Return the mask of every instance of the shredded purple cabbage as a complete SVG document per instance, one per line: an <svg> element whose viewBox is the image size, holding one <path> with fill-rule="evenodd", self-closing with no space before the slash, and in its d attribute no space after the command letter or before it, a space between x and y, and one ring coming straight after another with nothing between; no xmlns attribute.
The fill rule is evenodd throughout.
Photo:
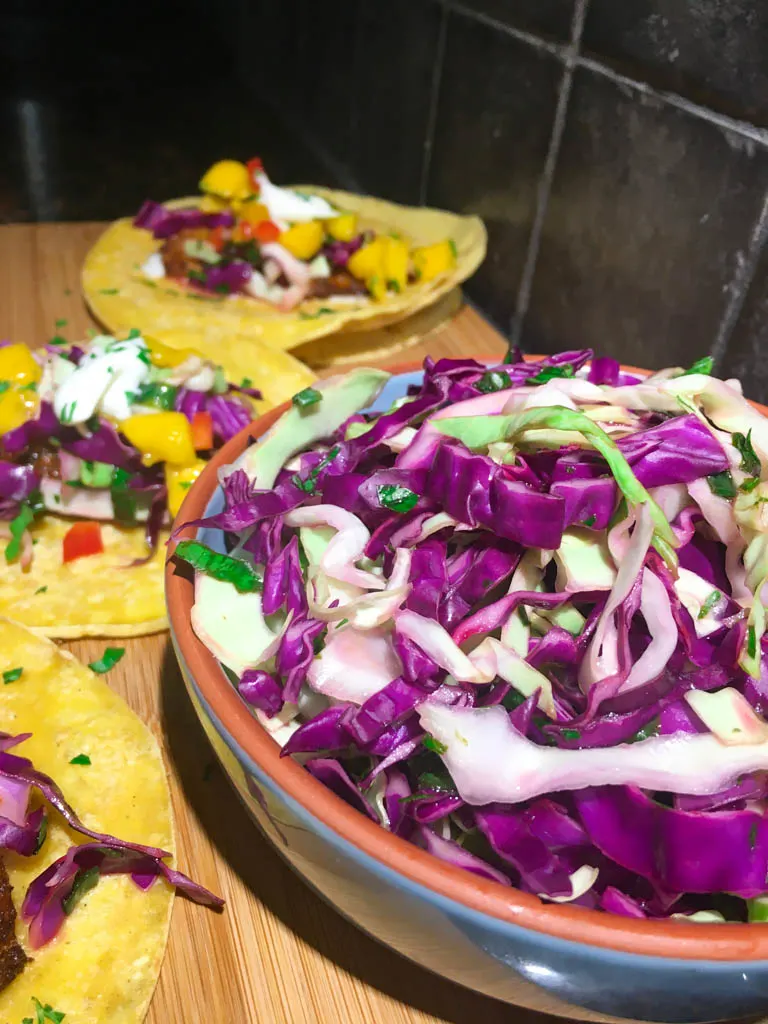
<svg viewBox="0 0 768 1024"><path fill-rule="evenodd" d="M649 383L585 348L530 362L513 352L504 364L487 366L470 359L425 360L423 381L384 414L323 412L323 429L311 430L313 412L288 414L269 435L288 452L281 466L262 465L257 447L248 473L239 468L224 480L225 509L201 523L224 530L230 549L238 543L264 576L263 625L282 633L239 679L239 692L264 722L278 715L292 726L281 743L283 756L299 755L309 771L355 809L452 865L540 896L634 918L686 917L703 910L734 920L760 920L757 898L768 895L768 664L762 598L768 599L768 530L761 511L768 496L768 424L733 387L706 375L706 368L664 373Z"/></svg>

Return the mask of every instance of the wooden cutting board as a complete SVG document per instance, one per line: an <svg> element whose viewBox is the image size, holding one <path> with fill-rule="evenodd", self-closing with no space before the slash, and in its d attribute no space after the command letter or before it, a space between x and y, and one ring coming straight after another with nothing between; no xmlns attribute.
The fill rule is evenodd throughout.
<svg viewBox="0 0 768 1024"><path fill-rule="evenodd" d="M219 767L187 699L167 634L125 642L126 656L105 678L156 732L166 758L176 817L179 867L227 900L224 913L215 914L177 898L167 954L149 1016L149 1024L284 1024L424 1024L428 1022L545 1024L547 1017L511 1008L437 978L369 939L333 911L292 874L252 824ZM95 223L0 227L0 336L37 346L58 332L72 341L83 337L92 324L79 293L79 272L84 255L103 227ZM432 331L428 339L409 349L405 358L495 354L504 351L504 340L471 309L465 308L452 321ZM82 641L66 645L85 663L102 654L105 641Z"/></svg>

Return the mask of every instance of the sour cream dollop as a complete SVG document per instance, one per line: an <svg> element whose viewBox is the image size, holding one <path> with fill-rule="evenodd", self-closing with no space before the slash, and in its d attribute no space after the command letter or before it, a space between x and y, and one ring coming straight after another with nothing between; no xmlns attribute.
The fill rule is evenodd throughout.
<svg viewBox="0 0 768 1024"><path fill-rule="evenodd" d="M338 216L338 211L320 196L304 195L292 190L274 185L263 171L255 176L260 189L258 201L266 206L273 222L302 223L314 220L329 219Z"/></svg>
<svg viewBox="0 0 768 1024"><path fill-rule="evenodd" d="M97 411L118 421L131 417L131 404L140 387L149 380L150 360L147 343L140 337L119 341L112 336L95 336L80 363L56 391L53 398L54 413L62 423L74 425L84 423Z"/></svg>

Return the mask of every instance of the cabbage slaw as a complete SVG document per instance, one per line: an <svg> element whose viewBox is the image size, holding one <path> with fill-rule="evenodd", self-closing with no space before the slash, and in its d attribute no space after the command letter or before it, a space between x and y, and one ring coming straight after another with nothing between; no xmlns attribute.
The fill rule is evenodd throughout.
<svg viewBox="0 0 768 1024"><path fill-rule="evenodd" d="M391 832L468 871L540 896L637 918L762 920L768 873L768 678L764 665L768 422L744 400L738 382L714 379L709 360L640 378L584 349L529 362L516 355L491 368L471 360L425 360L423 381L383 414L365 413L386 375L365 369L318 385L319 400L293 408L223 476L224 510L196 523L225 531L228 554L210 552L196 578L193 628L229 671L243 698L283 749L343 799ZM245 593L236 586L239 572L251 581Z"/></svg>

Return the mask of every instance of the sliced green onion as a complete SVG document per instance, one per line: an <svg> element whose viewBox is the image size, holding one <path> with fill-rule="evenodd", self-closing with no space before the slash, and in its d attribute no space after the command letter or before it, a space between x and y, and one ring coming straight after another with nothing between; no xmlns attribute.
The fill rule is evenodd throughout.
<svg viewBox="0 0 768 1024"><path fill-rule="evenodd" d="M292 400L293 405L302 410L310 407L318 403L322 400L322 393L312 387L308 387L293 395Z"/></svg>

